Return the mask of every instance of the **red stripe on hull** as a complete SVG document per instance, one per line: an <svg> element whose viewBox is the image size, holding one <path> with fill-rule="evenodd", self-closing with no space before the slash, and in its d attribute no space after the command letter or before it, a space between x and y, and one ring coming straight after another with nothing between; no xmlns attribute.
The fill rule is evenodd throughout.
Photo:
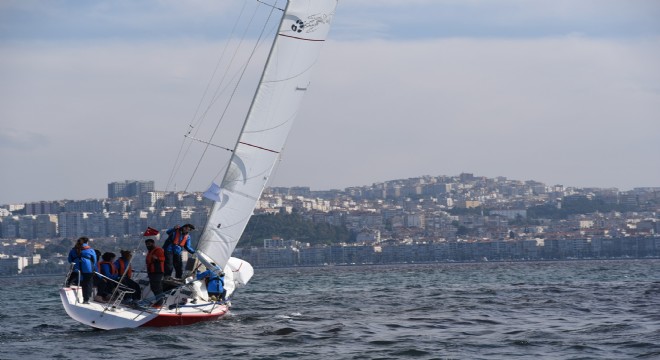
<svg viewBox="0 0 660 360"><path fill-rule="evenodd" d="M141 327L161 327L174 326L189 325L204 321L209 321L217 319L225 315L227 311L221 311L223 312L212 314L205 314L201 315L185 314L186 315L178 314L160 314L156 317L148 322L142 325Z"/></svg>

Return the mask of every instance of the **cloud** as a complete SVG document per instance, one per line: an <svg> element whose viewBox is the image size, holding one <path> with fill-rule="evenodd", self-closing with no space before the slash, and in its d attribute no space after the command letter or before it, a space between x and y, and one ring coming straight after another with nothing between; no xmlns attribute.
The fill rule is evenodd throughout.
<svg viewBox="0 0 660 360"><path fill-rule="evenodd" d="M332 33L334 39L366 38L401 39L423 39L457 37L492 38L531 38L563 36L576 33L598 38L621 37L657 36L660 32L660 24L657 20L660 16L660 4L656 1L650 0L633 2L617 0L594 0L580 1L562 0L547 2L534 2L515 0L481 1L447 0L386 1L380 0L354 0L340 3Z"/></svg>
<svg viewBox="0 0 660 360"><path fill-rule="evenodd" d="M657 94L647 89L646 85L660 80L660 73L652 64L660 60L659 41L625 42L566 37L539 40L453 39L410 42L329 43L325 49L308 99L294 129L276 180L278 184L316 184L321 188L354 186L389 179L442 174L452 175L465 171L490 176L503 176L576 186L615 186L623 188L654 184L660 173L652 164L660 149L658 142L660 105ZM296 167L315 170L299 172Z"/></svg>
<svg viewBox="0 0 660 360"><path fill-rule="evenodd" d="M217 1L199 0L182 2L169 0L149 2L93 0L83 2L62 0L34 1L25 1L5 0L0 5L0 41L10 42L21 41L63 41L67 42L88 41L92 42L121 40L128 42L152 41L172 38L219 39L226 38L231 32L232 26L239 20L239 27L249 23L249 18L253 13L262 14L272 9L257 2L248 2L241 0L229 0ZM236 15L243 14L242 18Z"/></svg>
<svg viewBox="0 0 660 360"><path fill-rule="evenodd" d="M21 150L19 151L29 150L41 147L47 146L49 142L48 137L43 134L15 129L5 128L0 128L0 148L8 150ZM5 156L9 156L9 154L5 154Z"/></svg>
<svg viewBox="0 0 660 360"><path fill-rule="evenodd" d="M634 187L658 184L659 123L660 43L655 3L642 1L623 9L628 2L605 1L595 10L592 2L557 2L529 5L522 1L386 1L342 1L301 110L271 186L307 185L315 189L340 188L421 175L453 175L462 172L576 186ZM0 203L105 196L106 183L128 179L155 180L157 188L164 189L179 147L224 44L210 33L229 33L214 26L231 27L237 15L215 8L197 11L218 2L202 2L191 7L176 1L145 3L96 1L80 6L75 16L66 15L71 2L19 2L0 3L0 70L1 168L17 170L22 176L0 177ZM230 125L214 143L232 144ZM221 103L208 116L209 123L220 119ZM191 190L205 190L209 179L193 184ZM252 91L249 87L238 96L245 105ZM177 190L186 186L188 178L175 179ZM228 118L241 120L243 116L233 112ZM253 83L259 73L250 70Z"/></svg>

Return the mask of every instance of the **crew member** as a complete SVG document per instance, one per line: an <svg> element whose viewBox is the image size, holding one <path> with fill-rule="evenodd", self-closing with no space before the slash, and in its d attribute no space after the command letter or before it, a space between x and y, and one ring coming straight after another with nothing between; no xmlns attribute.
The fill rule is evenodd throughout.
<svg viewBox="0 0 660 360"><path fill-rule="evenodd" d="M171 276L173 268L174 268L176 278L181 279L183 271L182 252L184 248L191 254L195 254L195 250L191 247L191 242L192 240L189 232L196 228L191 224L186 224L181 227L176 226L166 231L168 237L163 246L165 253L165 261L164 276Z"/></svg>
<svg viewBox="0 0 660 360"><path fill-rule="evenodd" d="M83 304L89 304L89 300L92 294L94 271L97 267L97 258L96 253L88 244L89 239L86 237L80 237L77 241L75 245L71 250L68 256L68 262L74 264L74 267L71 280L79 275L78 282L82 286Z"/></svg>
<svg viewBox="0 0 660 360"><path fill-rule="evenodd" d="M137 301L141 299L141 289L138 283L132 280L132 276L133 270L131 264L132 253L128 250L121 250L120 253L121 255L114 263L119 275L121 284L130 288L134 291L130 296L132 300Z"/></svg>
<svg viewBox="0 0 660 360"><path fill-rule="evenodd" d="M162 284L164 273L164 269L165 255L163 249L155 245L155 241L152 239L145 239L145 245L148 251L146 258L146 262L148 277L149 277L150 287L154 295L157 296L163 293ZM160 300L157 304L162 302Z"/></svg>
<svg viewBox="0 0 660 360"><path fill-rule="evenodd" d="M196 275L198 280L207 278L207 291L210 299L216 299L219 301L224 301L225 299L226 290L224 288L224 273L221 268L214 263L210 264L214 267Z"/></svg>
<svg viewBox="0 0 660 360"><path fill-rule="evenodd" d="M110 252L106 252L101 255L102 261L99 262L99 278L98 295L102 297L104 301L108 301L116 286L119 276L113 260L114 260L117 254Z"/></svg>

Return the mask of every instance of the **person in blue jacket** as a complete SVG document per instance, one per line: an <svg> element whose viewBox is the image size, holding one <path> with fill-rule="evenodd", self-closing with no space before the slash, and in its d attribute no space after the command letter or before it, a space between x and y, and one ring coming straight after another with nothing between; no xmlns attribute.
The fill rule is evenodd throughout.
<svg viewBox="0 0 660 360"><path fill-rule="evenodd" d="M224 274L221 268L214 263L210 263L213 265L213 268L200 273L197 276L198 281L199 280L207 278L207 291L210 298L214 296L220 301L224 301L225 299L226 290L224 288Z"/></svg>
<svg viewBox="0 0 660 360"><path fill-rule="evenodd" d="M186 224L181 227L176 226L166 231L168 237L163 246L165 254L165 269L164 276L171 276L172 270L174 269L176 278L181 279L183 271L182 254L183 249L194 255L195 251L191 246L192 239L189 232L196 228L191 224Z"/></svg>
<svg viewBox="0 0 660 360"><path fill-rule="evenodd" d="M97 261L96 252L88 245L89 239L86 237L80 237L69 253L68 258L69 263L72 263L74 267L72 277L75 280L80 272L80 278L78 279L82 288L83 300L83 304L89 304L89 300L92 294L94 272L97 267Z"/></svg>

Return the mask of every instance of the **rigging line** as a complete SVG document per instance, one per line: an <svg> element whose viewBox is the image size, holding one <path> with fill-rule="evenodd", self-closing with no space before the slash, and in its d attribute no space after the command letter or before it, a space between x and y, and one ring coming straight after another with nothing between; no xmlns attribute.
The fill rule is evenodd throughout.
<svg viewBox="0 0 660 360"><path fill-rule="evenodd" d="M230 152L234 152L234 150L220 145L214 144L210 142L205 141L188 135L183 135L186 137L191 139L192 140L196 141L222 149Z"/></svg>
<svg viewBox="0 0 660 360"><path fill-rule="evenodd" d="M205 117L210 109L220 97L223 92L229 87L229 83L232 83L239 74L237 71L234 75L228 84L226 84L226 87L220 91L220 86L218 89L212 101L203 115ZM224 173L229 163L221 168L220 168L213 178L213 179L217 178ZM271 30L266 33L275 33L275 29L277 28L279 24L274 24ZM265 45L265 42L261 41L258 46L259 48ZM226 110L222 115L219 121L224 120ZM227 102L226 107L230 106L230 101Z"/></svg>
<svg viewBox="0 0 660 360"><path fill-rule="evenodd" d="M236 93L238 86L246 72L247 66L254 55L258 46L258 45L266 30L267 25L271 18L274 10L271 10L268 17L265 21L258 39L248 59L248 61L244 67L238 82L231 95L230 101ZM200 166L202 161L210 146L207 144L195 168L192 173L188 182L185 188L186 191L191 183ZM209 139L213 139L219 127L220 122L218 122ZM226 106L225 111L226 113L227 108Z"/></svg>
<svg viewBox="0 0 660 360"><path fill-rule="evenodd" d="M194 114L189 126L188 135L191 132L200 109L220 65L225 55L229 45L234 37L235 31L242 17L246 7L247 2L244 2L240 12L235 21L230 35L226 42L220 57L217 62L211 78L209 80ZM165 189L168 190L176 174L179 170L184 158L189 151L191 144L188 147L184 153L185 140L183 140L169 178ZM230 63L224 72L225 74L229 72ZM224 80L224 76L223 76L218 87ZM252 18L247 26L247 28L252 21ZM242 42L245 36L245 32L241 41ZM205 116L206 112L202 115ZM200 118L199 122L201 122Z"/></svg>
<svg viewBox="0 0 660 360"><path fill-rule="evenodd" d="M169 190L171 185L174 180L175 175L178 171L185 156L186 153L187 155L188 150L185 151L185 154L183 151L185 144L185 136L184 139L181 143L178 153L171 170L170 175L166 184L165 190ZM188 148L189 150L190 146L190 144ZM182 156L183 153L184 155Z"/></svg>
<svg viewBox="0 0 660 360"><path fill-rule="evenodd" d="M222 83L225 83L223 77L223 80L216 90L213 97L212 97L210 102L202 116L202 117L206 117L211 108L217 101L221 96L229 87L229 86L240 73L241 72L236 72L230 81L226 83L224 88L221 88ZM260 48L266 44L262 41L259 45ZM272 27L274 34L277 24L276 24ZM238 48L240 48L240 43L236 50L234 58L238 52ZM234 59L233 57L231 62L232 64ZM220 121L224 120L221 117ZM229 104L226 105L229 106Z"/></svg>
<svg viewBox="0 0 660 360"><path fill-rule="evenodd" d="M225 88L221 89L221 84L224 83L224 76L222 82L218 86L210 103L203 115L205 117L210 109L220 97L233 81L239 74L239 72L235 73L230 82L225 85ZM245 37L245 32L236 50L228 68L233 64L234 59L237 54L241 44ZM267 32L277 35L277 29L279 24L275 23L271 29L272 30ZM257 42L259 48L266 44L260 40L263 38L263 29L262 31L262 36L260 36ZM251 24L258 8L257 8L253 14L253 18L250 19L250 24ZM266 25L272 15L272 11L265 23ZM247 66L252 57L251 55L247 63L243 66ZM224 112L220 120L221 122L224 117ZM229 107L229 104L225 105ZM253 49L253 53L255 52ZM247 26L246 31L247 33Z"/></svg>
<svg viewBox="0 0 660 360"><path fill-rule="evenodd" d="M272 31L267 32L269 33L273 32L273 40L270 51L268 57L264 66L264 71L273 49L272 48L275 44L275 39L277 39L277 34L279 30L278 30L282 25L283 18L279 20L281 21L273 25ZM218 178L221 174L225 174L231 164L231 158L228 163L219 170L218 171L215 176L214 179ZM238 141L243 137L239 134L236 145L238 148ZM245 122L247 122L247 117L246 118L243 123L243 131L245 131ZM258 45L259 47L264 45L265 43L260 40L257 44L261 43L261 45ZM246 117L250 114L252 108L251 104ZM260 81L263 81L263 73ZM272 16L272 11L271 13L268 19ZM268 24L266 22L264 25ZM261 40L261 35L260 38ZM257 90L258 92L258 87ZM256 97L256 92L255 95Z"/></svg>
<svg viewBox="0 0 660 360"><path fill-rule="evenodd" d="M229 68L233 62L247 35L247 33L256 16L258 9L258 7L254 9L251 17L247 24L240 40L234 52L231 62L228 66L226 70L227 74L229 72ZM234 91L231 96L228 100L222 115L218 121L218 124L216 124L216 130L224 118L224 114L226 113L228 108L237 89L240 84L240 77L234 86ZM198 121L200 126L202 121L205 118L208 112L215 101L214 99L204 112L203 117ZM180 169L183 164L183 160L182 158L178 165L176 165L176 173L178 173ZM194 172L189 180L188 184L183 190L186 191L194 176ZM186 149L185 154L188 154L192 146L192 142L188 144L188 148ZM201 127L198 127L195 132L195 136L199 132ZM203 153L198 162L198 166L204 156ZM218 89L221 87L222 83L218 84ZM208 145L204 152L205 153L208 148ZM235 78L238 74L238 73L234 75ZM217 94L216 101L219 96ZM223 76L223 82L225 77ZM216 90L216 94L219 92ZM250 60L248 58L248 63ZM211 136L211 141L213 136ZM247 64L244 65L247 67Z"/></svg>
<svg viewBox="0 0 660 360"><path fill-rule="evenodd" d="M121 276L117 282L122 285L125 286L122 282L127 274L131 263L133 258L132 253L131 254L131 259L125 267L125 269ZM117 286L113 292L113 293L111 296L112 299L115 295L115 294L119 288L119 286Z"/></svg>
<svg viewBox="0 0 660 360"><path fill-rule="evenodd" d="M228 82L224 82L237 56L239 49L241 49L247 34L247 32L255 18L258 8L255 8L251 18L245 28L242 36L234 51L232 56L220 81L214 93L211 97L208 105L202 114L199 119L200 122L204 119L212 107L218 99L223 92L229 87L238 74L238 72L233 75L232 79ZM222 88L223 83L226 87ZM241 14L242 17L242 11Z"/></svg>
<svg viewBox="0 0 660 360"><path fill-rule="evenodd" d="M205 119L212 107L240 74L240 71L235 73L230 81L225 82L226 77L239 51L246 36L247 30L253 21L258 9L255 10L246 28L240 41L235 50L231 60L224 75L217 88L209 104L203 114L200 116L198 125ZM232 96L225 105L225 110L218 121L223 121L228 108L231 104ZM217 172L213 178L219 177L225 170L226 165ZM275 30L279 24L275 24L268 33L275 33ZM259 48L265 45L265 42L260 41L258 46ZM200 125L195 131L195 137L201 129ZM186 152L190 151L191 143L190 143ZM248 66L250 59L248 61L244 66ZM222 84L226 84L224 88L222 88ZM241 85L237 83L236 86Z"/></svg>
<svg viewBox="0 0 660 360"><path fill-rule="evenodd" d="M226 165L219 169L219 171L214 175L213 179L217 178L227 170L225 169L229 166L231 161L229 161ZM275 34L277 28L279 24L275 23L273 26L267 33L269 34L271 33ZM258 46L259 48L265 45L266 43L262 41L260 41ZM220 94L218 94L216 98L213 100L213 104L219 98ZM232 82L235 77L239 75L239 73L236 73L232 79ZM224 113L219 121L222 121L224 117ZM222 90L223 93L226 88ZM229 104L225 105L229 107ZM248 65L247 63L246 66ZM210 110L210 105L209 108Z"/></svg>
<svg viewBox="0 0 660 360"><path fill-rule="evenodd" d="M284 12L286 10L281 8L280 8L275 5L271 5L264 2L260 0L258 0L256 1L265 5L273 8Z"/></svg>
<svg viewBox="0 0 660 360"><path fill-rule="evenodd" d="M221 89L221 86L224 82L226 74L233 63L241 47L246 36L247 32L255 18L258 8L257 6L254 11L239 43L236 48L228 66L225 75L219 84L210 103L204 113L202 118L200 120L200 124L202 119L206 117L211 108L229 86L238 76L238 79L235 84L233 91L225 106L216 126L216 130L224 119L229 107L232 103L232 100L240 84L240 80L242 76L241 72L236 72L228 84L227 82L225 88ZM229 164L228 164L220 169L213 178L214 179L218 177L225 170ZM248 66L252 58L252 55L243 66L243 73ZM211 136L211 140L215 134L215 130ZM195 132L195 136L199 130L199 129ZM257 45L260 43L257 40ZM202 156L203 159L204 154Z"/></svg>
<svg viewBox="0 0 660 360"><path fill-rule="evenodd" d="M225 88L221 88L219 85L210 101L210 102L202 116L203 117L205 117L208 113L212 107L220 98L221 96L229 87L240 74L241 67L233 76L229 82L225 84ZM237 47L235 55L239 52ZM233 63L233 58L232 61Z"/></svg>
<svg viewBox="0 0 660 360"><path fill-rule="evenodd" d="M238 25L238 22L242 15L248 3L244 2L239 14L235 21L228 39L217 62L213 72L209 80L198 105L193 116L191 123L194 123L197 118L198 113L209 90L217 72L223 59L224 58L230 43L233 38L235 32ZM227 68L223 73L223 77L218 84L222 84L225 76L231 65L231 61Z"/></svg>

